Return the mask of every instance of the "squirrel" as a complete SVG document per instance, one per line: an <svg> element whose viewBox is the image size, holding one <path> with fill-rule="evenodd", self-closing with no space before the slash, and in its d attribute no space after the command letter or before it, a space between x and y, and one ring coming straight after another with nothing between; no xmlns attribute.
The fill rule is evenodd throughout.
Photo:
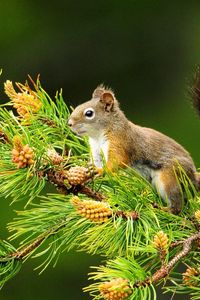
<svg viewBox="0 0 200 300"><path fill-rule="evenodd" d="M74 132L80 136L88 136L94 165L98 169L103 168L103 163L102 154L103 154L107 169L112 171L116 167L125 167L129 166L133 168L149 181L164 201L167 201L168 205L167 210L174 214L178 214L181 210L183 205L183 198L180 186L177 180L178 169L178 165L182 167L195 188L200 191L200 172L198 175L193 161L189 153L179 144L171 138L153 129L139 126L129 121L122 111L112 89L106 88L101 84L94 91L92 95L92 99L76 107L69 118L68 124ZM200 115L200 71L194 87L192 90L194 104Z"/></svg>

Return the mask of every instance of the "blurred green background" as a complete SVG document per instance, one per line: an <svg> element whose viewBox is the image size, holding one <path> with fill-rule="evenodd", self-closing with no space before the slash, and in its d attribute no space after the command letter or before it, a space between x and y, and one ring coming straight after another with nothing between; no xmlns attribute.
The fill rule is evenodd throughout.
<svg viewBox="0 0 200 300"><path fill-rule="evenodd" d="M196 64L200 63L200 1L121 1L116 0L108 1L76 1L0 0L0 68L4 68L0 81L0 98L2 102L8 101L3 92L3 82L7 79L14 81L24 82L28 73L34 78L40 73L43 86L52 97L58 89L63 88L64 97L67 103L75 105L89 99L94 88L101 82L112 87L121 103L121 107L132 121L144 126L152 127L169 135L185 146L192 155L197 165L200 166L200 157L199 153L200 143L200 122L192 109L187 93L187 88ZM58 299L83 300L90 297L81 293L81 288L87 284L87 274L90 265L99 265L100 258L78 253L64 253L55 268L48 268L46 272L40 276L32 270L37 265L37 261L31 260L24 264L22 271L0 291L0 300L44 300ZM12 210L14 206L10 207L7 199L1 199L0 238L7 238L7 233L5 229L6 224L13 216ZM174 297L175 300L188 298L182 295ZM170 299L170 295L167 296L158 299Z"/></svg>

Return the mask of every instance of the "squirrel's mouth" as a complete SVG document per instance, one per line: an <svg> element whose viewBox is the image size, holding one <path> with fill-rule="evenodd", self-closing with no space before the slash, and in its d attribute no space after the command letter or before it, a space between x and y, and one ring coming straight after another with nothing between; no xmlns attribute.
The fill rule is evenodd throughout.
<svg viewBox="0 0 200 300"><path fill-rule="evenodd" d="M73 127L71 128L73 132L80 136L86 135L87 134L87 130L83 128L78 128L78 129L74 127L73 129Z"/></svg>
<svg viewBox="0 0 200 300"><path fill-rule="evenodd" d="M76 132L78 134L76 135L83 136L87 134L87 131L85 130L81 130Z"/></svg>

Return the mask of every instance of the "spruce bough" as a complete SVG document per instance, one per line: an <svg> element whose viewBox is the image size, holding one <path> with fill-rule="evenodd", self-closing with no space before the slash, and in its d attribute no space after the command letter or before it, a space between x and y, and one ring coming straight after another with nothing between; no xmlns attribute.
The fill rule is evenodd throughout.
<svg viewBox="0 0 200 300"><path fill-rule="evenodd" d="M87 140L75 136L67 125L67 121L70 112L62 97L62 91L56 94L55 100L51 99L41 86L39 79L35 82L31 78L24 84L17 83L15 88L10 80L5 82L5 92L11 100L0 108L0 194L12 201L13 209L16 201L24 201L24 210L16 212L17 216L8 225L9 234L8 241L0 241L0 283L1 287L11 278L17 274L26 260L30 257L43 257L43 262L37 267L41 273L49 264L55 264L61 252L69 250L73 248L93 254L97 253L108 259L105 265L93 269L89 276L94 282L83 290L89 292L92 299L106 299L111 300L132 299L157 299L156 292L158 284L163 288L163 292L190 294L191 299L200 299L200 198L184 172L179 166L180 185L187 196L187 201L182 212L178 215L169 214L163 207L162 201L149 184L130 168L112 173L105 171L103 176L99 176L89 161L89 151ZM55 193L45 194L43 189L50 184L55 186ZM16 249L11 243L15 238L20 246ZM179 272L179 265L183 265L184 273Z"/></svg>

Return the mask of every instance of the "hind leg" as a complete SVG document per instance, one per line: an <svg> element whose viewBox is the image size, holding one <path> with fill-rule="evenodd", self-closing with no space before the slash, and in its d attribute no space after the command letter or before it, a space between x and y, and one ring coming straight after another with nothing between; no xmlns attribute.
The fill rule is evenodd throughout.
<svg viewBox="0 0 200 300"><path fill-rule="evenodd" d="M166 201L168 204L169 209L172 213L177 214L181 211L182 208L183 198L179 185L176 178L173 170L167 169L162 169L164 170L155 171L152 177L152 184L155 188L164 201Z"/></svg>

